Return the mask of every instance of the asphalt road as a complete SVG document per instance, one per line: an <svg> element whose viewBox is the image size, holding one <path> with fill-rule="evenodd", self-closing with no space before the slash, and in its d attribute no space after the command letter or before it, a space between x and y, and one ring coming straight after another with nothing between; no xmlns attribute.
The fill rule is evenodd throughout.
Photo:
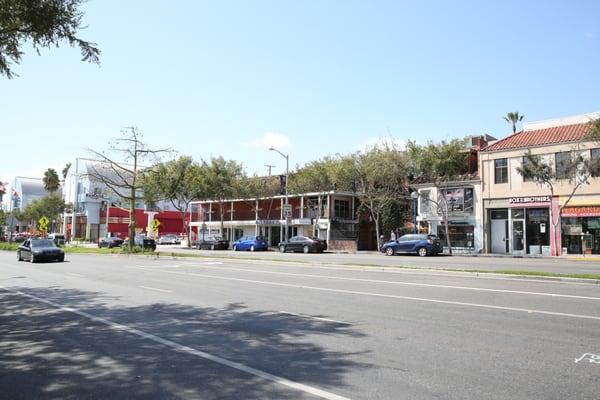
<svg viewBox="0 0 600 400"><path fill-rule="evenodd" d="M254 259L258 258L266 260L279 261L292 261L344 265L376 265L386 267L403 267L437 269L476 269L488 271L501 270L536 271L569 274L600 274L600 257L592 256L571 258L561 257L517 258L513 257L475 256L463 256L459 255L449 256L421 257L414 255L397 255L390 257L386 256L381 253L361 252L352 254L336 253L311 254L293 253L280 253L276 251L258 252L241 251L235 252L231 250L223 251L214 251L189 249L165 245L157 247L159 251L188 252L201 255L231 258Z"/></svg>
<svg viewBox="0 0 600 400"><path fill-rule="evenodd" d="M10 399L318 399L598 399L600 391L600 286L595 284L477 276L436 271L384 270L239 259L178 259L125 256L69 255L66 263L33 264L16 261L13 253L0 252L0 397ZM470 263L475 268L479 258Z"/></svg>

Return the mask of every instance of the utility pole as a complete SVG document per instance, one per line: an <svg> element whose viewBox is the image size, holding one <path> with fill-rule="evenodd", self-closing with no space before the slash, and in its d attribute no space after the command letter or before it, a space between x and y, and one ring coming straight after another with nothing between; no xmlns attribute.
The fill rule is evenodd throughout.
<svg viewBox="0 0 600 400"><path fill-rule="evenodd" d="M268 149L271 151L274 151L281 155L286 160L286 164L285 187L285 209L288 209L289 205L288 191L287 186L288 188L289 172L289 154L284 154L272 146ZM289 232L288 215L285 215L285 241L289 240ZM291 213L290 215L289 217L291 217Z"/></svg>
<svg viewBox="0 0 600 400"><path fill-rule="evenodd" d="M270 177L272 174L272 168L276 165L271 165L267 164L264 166L268 168L268 176Z"/></svg>

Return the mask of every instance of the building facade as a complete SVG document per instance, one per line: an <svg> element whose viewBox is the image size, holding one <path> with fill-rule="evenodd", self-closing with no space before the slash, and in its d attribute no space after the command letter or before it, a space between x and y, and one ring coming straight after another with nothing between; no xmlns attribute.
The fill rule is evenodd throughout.
<svg viewBox="0 0 600 400"><path fill-rule="evenodd" d="M566 179L556 181L554 197L548 188L523 178L516 169L522 166L527 150L551 163L557 172L564 169L572 151L578 152L585 158L599 159L600 155L600 144L584 140L591 128L590 120L600 118L600 113L591 114L526 124L523 130L488 146L480 153L480 171L482 179L482 189L484 229L484 247L486 252L517 255L534 254L600 254L600 177L591 177L590 184L581 186L572 198L573 184ZM554 215L554 220L550 220L550 208Z"/></svg>
<svg viewBox="0 0 600 400"><path fill-rule="evenodd" d="M233 241L245 235L260 235L265 237L270 246L276 246L285 239L286 225L288 229L287 238L298 235L313 236L328 240L328 249L354 251L373 245L374 235L368 222L360 221L357 215L357 202L354 194L331 191L333 192L308 193L288 196L289 214L286 219L286 198L282 195L267 198L226 200L222 202L212 200L192 202L190 225L195 235L219 235ZM359 246L359 237L364 238Z"/></svg>
<svg viewBox="0 0 600 400"><path fill-rule="evenodd" d="M438 235L447 252L446 239L446 231L441 206L447 210L448 222L448 229L453 252L460 253L478 253L483 251L483 229L481 191L481 181L476 178L474 179L446 183L439 188L431 184L416 185L415 189L419 193L416 218L419 230L418 231Z"/></svg>

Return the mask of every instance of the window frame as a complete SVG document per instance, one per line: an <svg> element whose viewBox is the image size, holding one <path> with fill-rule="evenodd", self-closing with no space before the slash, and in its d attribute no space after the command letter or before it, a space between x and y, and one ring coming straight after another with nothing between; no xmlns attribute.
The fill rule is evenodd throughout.
<svg viewBox="0 0 600 400"><path fill-rule="evenodd" d="M569 170L571 161L571 151L565 151L561 152L554 152L555 173L557 180L565 180L569 178L567 171ZM563 156L564 155L568 156L565 160L559 160L559 156ZM560 166L561 170L558 170ZM564 168L564 171L561 169Z"/></svg>
<svg viewBox="0 0 600 400"><path fill-rule="evenodd" d="M595 159L598 159L599 164L600 162L600 148L594 148L590 149L590 162L592 162L593 163ZM591 177L592 176L594 178L600 177L600 172L596 173L592 173Z"/></svg>
<svg viewBox="0 0 600 400"><path fill-rule="evenodd" d="M508 158L499 158L494 160L494 184L504 184L508 183ZM504 162L504 165L499 166L498 163L500 162Z"/></svg>

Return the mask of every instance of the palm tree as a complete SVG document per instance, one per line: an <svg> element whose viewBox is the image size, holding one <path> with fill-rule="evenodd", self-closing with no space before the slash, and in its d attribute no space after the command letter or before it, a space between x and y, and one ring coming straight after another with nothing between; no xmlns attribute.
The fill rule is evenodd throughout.
<svg viewBox="0 0 600 400"><path fill-rule="evenodd" d="M514 111L516 112L508 112L506 116L504 118L508 123L512 123L513 133L513 134L516 133L516 126L517 122L523 121L524 115L520 115L518 111Z"/></svg>
<svg viewBox="0 0 600 400"><path fill-rule="evenodd" d="M51 193L53 193L58 190L60 186L60 182L59 177L57 173L53 168L49 168L44 174L43 183L44 181L44 186L47 191Z"/></svg>

